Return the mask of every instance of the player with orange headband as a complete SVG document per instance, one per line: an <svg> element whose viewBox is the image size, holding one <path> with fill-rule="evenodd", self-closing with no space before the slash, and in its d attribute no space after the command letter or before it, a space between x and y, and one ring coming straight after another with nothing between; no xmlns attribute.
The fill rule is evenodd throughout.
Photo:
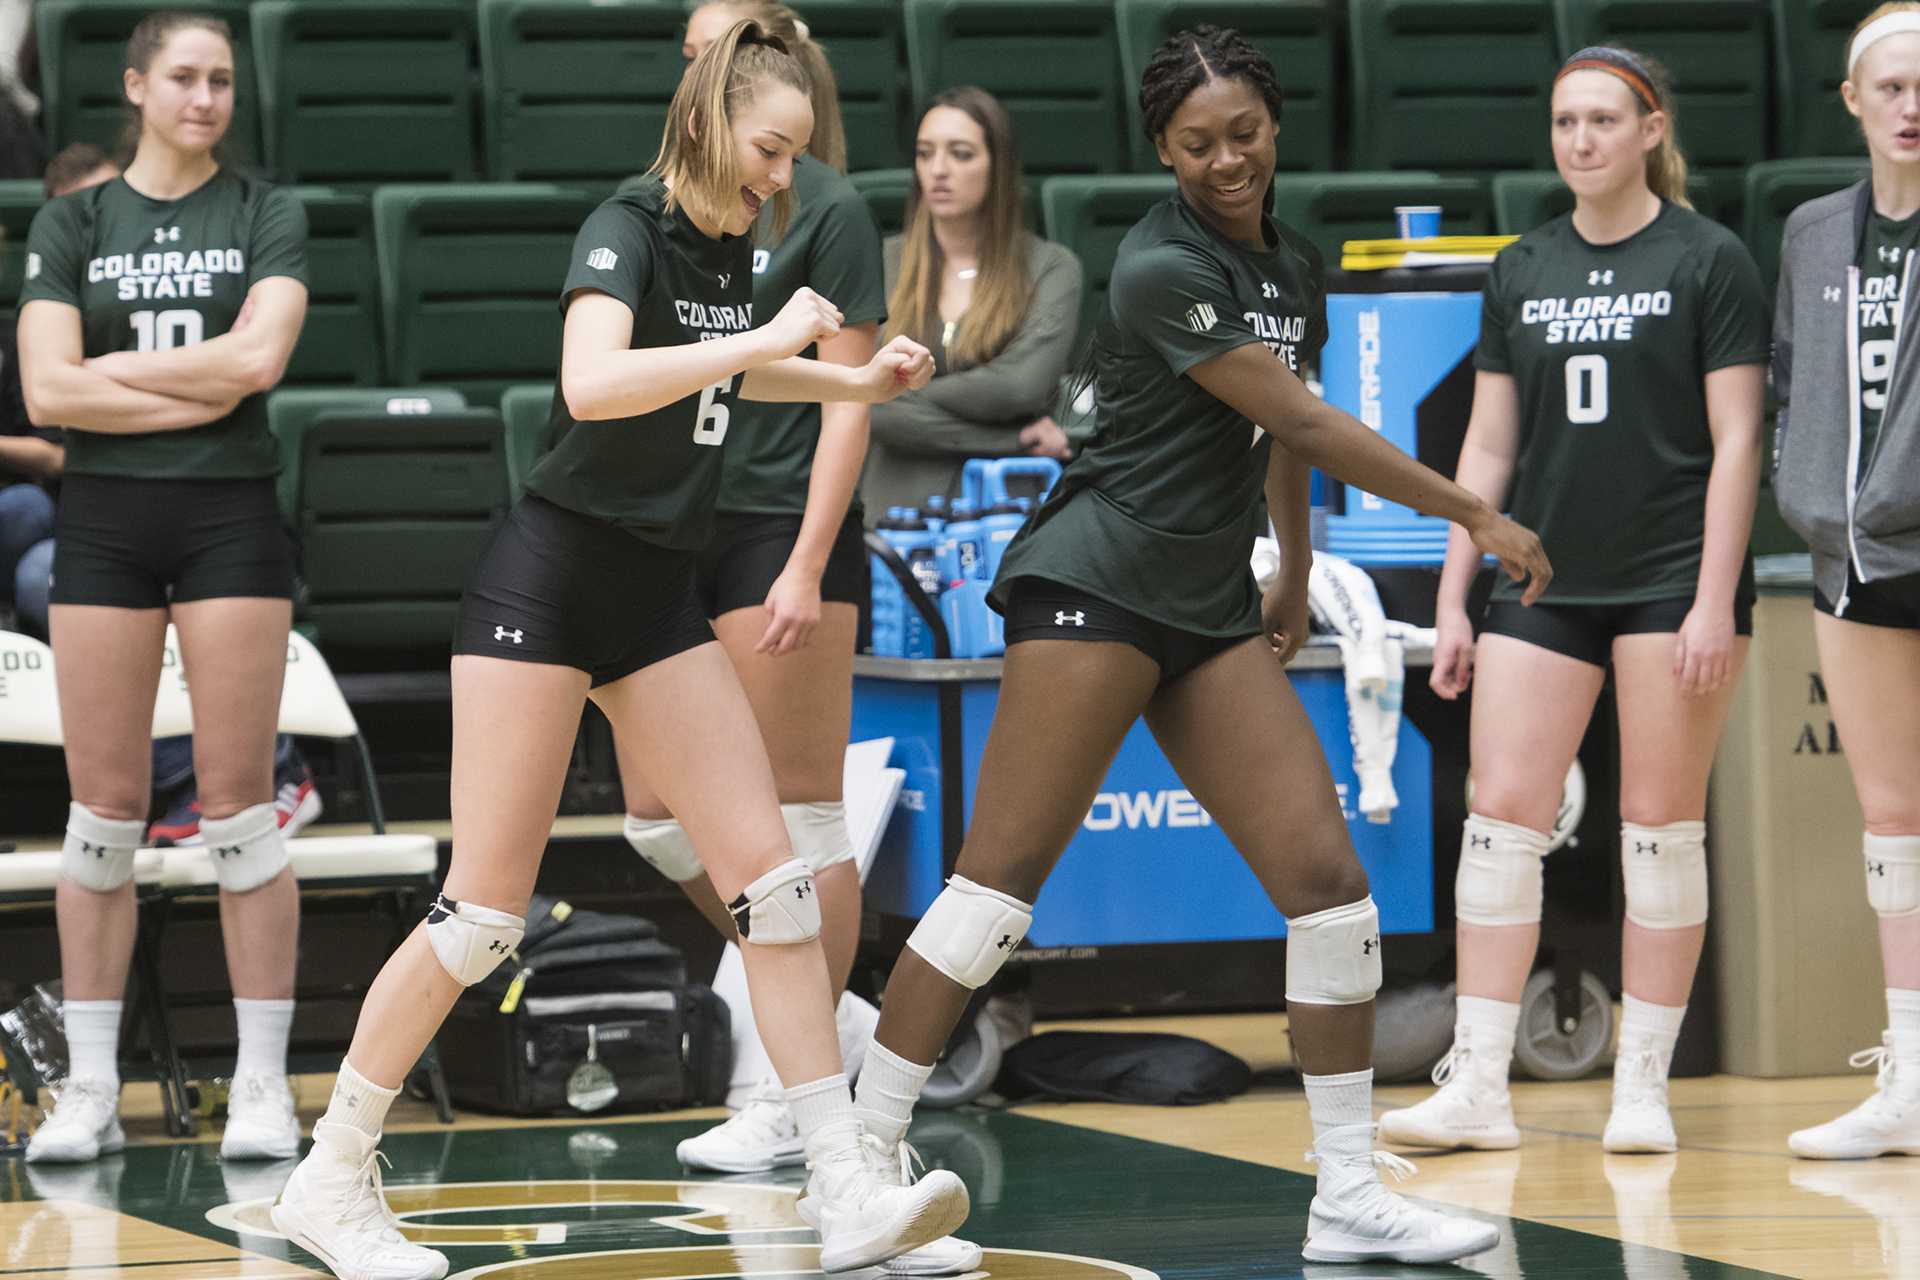
<svg viewBox="0 0 1920 1280"><path fill-rule="evenodd" d="M1552 92L1551 136L1557 169L1575 196L1575 209L1524 236L1495 259L1485 291L1473 405L1456 481L1539 532L1558 573L1541 601L1524 610L1504 583L1496 588L1476 639L1465 601L1482 557L1456 534L1440 582L1432 688L1447 700L1474 686L1470 749L1475 789L1455 885L1459 991L1454 1047L1433 1073L1439 1092L1417 1105L1382 1116L1382 1137L1410 1145L1502 1149L1519 1143L1506 1081L1526 982L1539 943L1543 868L1563 785L1610 669L1614 673L1621 746L1624 1022L1604 1147L1614 1152L1675 1150L1665 1080L1703 945L1708 906L1704 816L1708 775L1751 630L1752 576L1747 546L1756 495L1768 328L1764 292L1751 256L1732 233L1689 208L1667 74L1650 58L1604 45L1577 51L1558 72Z"/></svg>

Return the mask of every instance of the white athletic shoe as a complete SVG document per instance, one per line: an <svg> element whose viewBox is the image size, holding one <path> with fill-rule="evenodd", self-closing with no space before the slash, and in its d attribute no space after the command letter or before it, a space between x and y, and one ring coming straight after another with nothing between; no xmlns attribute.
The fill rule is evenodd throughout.
<svg viewBox="0 0 1920 1280"><path fill-rule="evenodd" d="M125 1137L118 1118L119 1089L117 1083L95 1078L70 1078L57 1093L56 1104L30 1139L24 1158L30 1163L85 1163L125 1148Z"/></svg>
<svg viewBox="0 0 1920 1280"><path fill-rule="evenodd" d="M229 1091L227 1120L220 1151L222 1160L282 1160L298 1155L301 1135L291 1090L285 1077L251 1072L234 1077Z"/></svg>
<svg viewBox="0 0 1920 1280"><path fill-rule="evenodd" d="M1491 1249L1500 1244L1500 1230L1488 1223L1427 1209L1389 1191L1380 1181L1378 1169L1385 1168L1401 1180L1416 1171L1412 1163L1388 1152L1373 1151L1343 1158L1308 1155L1321 1169L1318 1191L1311 1202L1308 1229L1301 1256L1308 1262L1343 1262L1386 1261L1410 1264L1446 1263Z"/></svg>
<svg viewBox="0 0 1920 1280"><path fill-rule="evenodd" d="M766 1172L778 1167L805 1164L804 1146L791 1110L777 1081L767 1081L740 1110L716 1127L679 1143L675 1151L680 1162L689 1168L726 1173Z"/></svg>
<svg viewBox="0 0 1920 1280"><path fill-rule="evenodd" d="M1611 1113L1602 1137L1603 1150L1612 1153L1670 1153L1677 1150L1677 1138L1669 1109L1667 1076L1662 1058L1656 1051L1642 1050L1622 1054L1615 1064Z"/></svg>
<svg viewBox="0 0 1920 1280"><path fill-rule="evenodd" d="M1856 1069L1875 1064L1878 1068L1875 1092L1857 1107L1828 1123L1791 1133L1787 1144L1795 1155L1813 1159L1864 1159L1890 1154L1920 1155L1920 1061L1898 1059L1892 1032L1883 1034L1883 1045L1853 1053L1848 1063Z"/></svg>
<svg viewBox="0 0 1920 1280"><path fill-rule="evenodd" d="M1451 1149L1507 1150L1517 1147L1520 1140L1505 1079L1504 1063L1496 1077L1491 1063L1477 1062L1470 1042L1458 1039L1435 1067L1431 1076L1439 1091L1414 1106L1385 1112L1379 1120L1381 1138L1398 1144Z"/></svg>
<svg viewBox="0 0 1920 1280"><path fill-rule="evenodd" d="M448 1260L439 1253L405 1241L398 1222L384 1200L377 1142L347 1129L341 1141L350 1145L345 1155L334 1152L329 1144L318 1143L300 1164L270 1212L273 1223L296 1244L322 1261L340 1280L440 1280L448 1273Z"/></svg>
<svg viewBox="0 0 1920 1280"><path fill-rule="evenodd" d="M935 1277L966 1274L977 1268L984 1254L979 1245L950 1236L945 1236L880 1263L874 1269L893 1276ZM891 1178L894 1185L905 1186L913 1163L919 1161L918 1153L904 1141L900 1146L900 1160L887 1162L880 1173ZM804 1194L795 1202L798 1215L818 1232L819 1226L818 1208L810 1197Z"/></svg>
<svg viewBox="0 0 1920 1280"><path fill-rule="evenodd" d="M970 1205L966 1188L957 1175L945 1170L932 1171L916 1183L911 1179L911 1150L903 1143L894 1150L872 1135L860 1131L855 1142L834 1148L811 1162L811 1176L802 1197L805 1215L821 1236L820 1269L831 1273L875 1266L942 1239L965 1220Z"/></svg>

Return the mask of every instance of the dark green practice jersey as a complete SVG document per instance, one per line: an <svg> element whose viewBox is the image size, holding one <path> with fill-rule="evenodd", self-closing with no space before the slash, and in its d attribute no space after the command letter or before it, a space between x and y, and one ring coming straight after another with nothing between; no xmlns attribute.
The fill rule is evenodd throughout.
<svg viewBox="0 0 1920 1280"><path fill-rule="evenodd" d="M563 507L626 529L649 542L672 548L697 549L708 540L721 477L722 446L736 427L733 418L742 374L646 414L604 421L574 421L558 388L543 450L529 476L527 490ZM753 328L752 246L748 236L706 237L679 208L668 213L662 183L652 178L608 199L588 218L577 237L561 300L563 315L576 290L598 290L626 304L633 313L631 349L682 346L729 336Z"/></svg>
<svg viewBox="0 0 1920 1280"><path fill-rule="evenodd" d="M306 216L291 192L225 170L179 200L155 200L141 194L120 178L51 201L38 212L30 228L21 304L44 299L72 305L81 311L85 356L183 347L228 333L255 281L279 275L306 283ZM266 426L264 394L248 396L224 419L189 429L133 434L75 430L68 432L67 473L181 479L229 479L271 476L279 470L277 447Z"/></svg>
<svg viewBox="0 0 1920 1280"><path fill-rule="evenodd" d="M1189 632L1216 635L1250 634L1260 630L1259 594L1248 564L1252 542L1267 527L1263 491L1270 442L1252 422L1184 376L1194 366L1243 345L1260 341L1297 372L1314 359L1327 337L1323 262L1310 243L1286 227L1264 222L1265 249L1239 246L1210 227L1176 195L1152 208L1123 240L1094 342L1096 430L1033 522L1008 548L993 592L999 604L1014 577L1037 576L1087 590L1146 617Z"/></svg>
<svg viewBox="0 0 1920 1280"><path fill-rule="evenodd" d="M1869 458L1886 402L1886 386L1891 370L1908 256L1920 245L1920 213L1896 222L1875 213L1869 218L1859 260L1860 278L1858 329L1858 354L1862 400L1861 470Z"/></svg>
<svg viewBox="0 0 1920 1280"><path fill-rule="evenodd" d="M1613 245L1589 245L1564 214L1500 252L1487 279L1476 367L1514 377L1520 409L1521 443L1510 501L1513 518L1539 533L1556 574L1545 599L1554 603L1607 603L1690 597L1697 587L1704 537L1706 492L1714 454L1705 400L1704 377L1717 369L1769 360L1770 326L1766 297L1751 256L1731 231L1689 210L1668 203L1648 227ZM1514 598L1522 588L1501 576L1495 597ZM1751 595L1750 564L1740 591Z"/></svg>
<svg viewBox="0 0 1920 1280"><path fill-rule="evenodd" d="M885 322L886 307L880 233L867 204L846 179L828 165L803 156L794 164L794 215L783 238L773 248L759 247L753 251L753 294L755 313L765 322L775 316L801 287L809 287L842 310L846 326ZM803 514L821 422L820 405L747 402L737 408L724 460L718 509L727 512ZM802 356L815 357L817 348L809 347Z"/></svg>

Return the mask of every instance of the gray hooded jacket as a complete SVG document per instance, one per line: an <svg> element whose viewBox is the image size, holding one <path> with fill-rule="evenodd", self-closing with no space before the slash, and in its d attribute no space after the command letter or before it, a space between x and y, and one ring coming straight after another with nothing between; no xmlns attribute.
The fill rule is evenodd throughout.
<svg viewBox="0 0 1920 1280"><path fill-rule="evenodd" d="M1871 450L1863 452L1858 330L1860 272L1856 263L1872 207L1870 181L1801 205L1788 219L1784 233L1776 309L1773 377L1780 409L1774 448L1775 491L1782 517L1812 548L1816 587L1845 614L1848 562L1861 583L1920 572L1920 358L1907 348L1920 298L1913 287L1917 254L1906 257L1885 408Z"/></svg>

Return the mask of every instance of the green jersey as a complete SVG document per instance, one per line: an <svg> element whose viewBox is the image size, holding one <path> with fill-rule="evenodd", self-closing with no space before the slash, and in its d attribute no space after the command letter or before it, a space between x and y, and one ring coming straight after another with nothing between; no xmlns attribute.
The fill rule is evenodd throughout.
<svg viewBox="0 0 1920 1280"><path fill-rule="evenodd" d="M528 477L527 490L555 504L624 529L649 542L675 549L697 549L707 541L721 478L721 447L730 435L742 375L737 375L644 415L603 421L577 421L569 414L563 393L556 391L543 449ZM561 300L562 315L577 291L594 290L619 300L633 312L631 349L683 346L744 332L753 327L752 245L748 236L706 237L679 208L667 212L664 186L655 178L610 197L587 220L577 236Z"/></svg>
<svg viewBox="0 0 1920 1280"><path fill-rule="evenodd" d="M1327 336L1323 264L1317 249L1291 229L1263 220L1264 248L1248 248L1220 235L1176 195L1153 207L1123 238L1093 347L1097 407L1094 433L1036 517L1008 547L992 594L1000 606L1013 579L1032 575L1087 590L1148 618L1190 632L1226 637L1260 630L1260 597L1248 563L1253 540L1267 528L1263 492L1270 441L1252 422L1185 376L1194 366L1243 345L1262 343L1296 372L1316 357Z"/></svg>
<svg viewBox="0 0 1920 1280"><path fill-rule="evenodd" d="M1692 596L1697 587L1704 539L1706 492L1714 455L1703 380L1713 370L1769 360L1771 333L1765 293L1751 256L1731 230L1681 207L1667 203L1652 223L1624 241L1600 246L1584 241L1566 214L1524 236L1497 256L1486 283L1476 367L1514 377L1519 401L1521 441L1510 505L1512 517L1539 533L1556 573L1545 600L1559 604L1619 603ZM1522 587L1501 577L1495 598L1516 598ZM1750 562L1740 592L1752 595Z"/></svg>
<svg viewBox="0 0 1920 1280"><path fill-rule="evenodd" d="M64 303L80 311L86 357L124 351L154 351L195 344L229 332L256 280L282 275L305 283L307 222L303 208L289 191L224 169L196 190L175 200L152 200L118 178L49 202L38 212L29 231L21 306L40 299ZM233 479L271 476L279 470L279 453L266 425L265 396L255 393L222 419L193 428L134 434L70 430L66 473L176 479Z"/></svg>
<svg viewBox="0 0 1920 1280"><path fill-rule="evenodd" d="M1874 212L1869 217L1857 264L1860 274L1857 346L1862 397L1860 463L1863 471L1871 452L1886 402L1886 386L1892 367L1908 257L1920 242L1920 213L1899 221L1887 219Z"/></svg>
<svg viewBox="0 0 1920 1280"><path fill-rule="evenodd" d="M816 160L803 156L794 164L793 189L796 207L787 231L776 246L756 248L753 255L753 300L756 314L767 320L775 316L801 287L809 287L842 310L845 325L882 323L887 319L880 232L864 199L839 172ZM735 411L732 439L725 451L718 509L729 512L803 514L821 422L820 405L746 402ZM818 351L811 346L801 355L813 358Z"/></svg>

